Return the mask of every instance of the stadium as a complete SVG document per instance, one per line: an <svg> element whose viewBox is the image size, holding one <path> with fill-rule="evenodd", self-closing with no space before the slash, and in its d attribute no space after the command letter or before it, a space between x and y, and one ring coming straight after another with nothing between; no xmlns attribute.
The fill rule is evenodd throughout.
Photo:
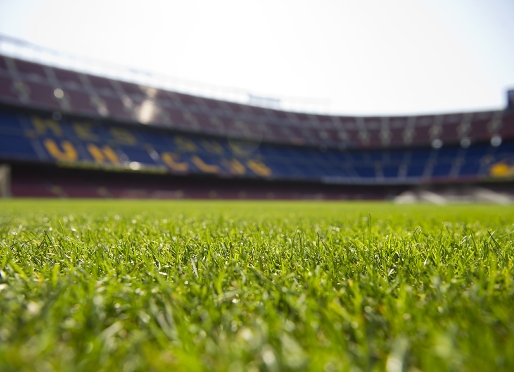
<svg viewBox="0 0 514 372"><path fill-rule="evenodd" d="M477 51L495 51L495 66L506 66L514 57L505 42L513 29L506 2L425 5L405 1L392 4L376 1L311 4L177 2L0 2L0 371L514 371L514 89L511 71L492 71L493 63L483 64L482 70L460 63L456 49L466 49L466 41L445 43L451 33L435 21L448 16L453 26L481 31L469 38ZM322 100L292 99L215 85L178 81L160 73L80 57L13 36L58 30L50 39L98 53L107 45L119 59L142 60L155 67L153 57L171 72L175 57L194 65L194 55L204 58L193 71L202 77L203 68L225 76L220 66L235 69L240 62L244 77L262 67L266 75L288 75L288 67L295 82L299 71L313 63L315 80L334 78L346 91L359 96L351 81L369 91L369 82L386 88L401 99L379 101L370 94L369 111L327 110ZM440 107L462 107L392 114L383 107L403 100L403 107L430 107L412 87L419 82L442 102L462 87L445 95L452 85L464 84L472 92L458 106L458 99ZM488 108L486 88L502 86L507 91L503 107ZM354 80L319 72L332 64L337 69L359 67ZM293 52L295 61L307 56L313 61L295 68L286 58ZM316 84L305 75L305 85L315 93ZM480 85L484 66L490 66L484 84ZM332 31L336 44L324 43Z"/></svg>
<svg viewBox="0 0 514 372"><path fill-rule="evenodd" d="M0 55L1 144L0 160L11 169L11 191L13 196L111 198L213 198L236 199L390 199L415 188L468 200L477 194L486 201L510 200L513 188L514 122L512 95L506 110L395 117L349 117L299 113L189 95L54 67ZM17 46L15 40L4 40Z"/></svg>

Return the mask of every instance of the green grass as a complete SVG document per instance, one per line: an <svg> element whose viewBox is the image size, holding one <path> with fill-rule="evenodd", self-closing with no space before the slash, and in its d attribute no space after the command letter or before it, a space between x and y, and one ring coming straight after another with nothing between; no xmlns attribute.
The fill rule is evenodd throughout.
<svg viewBox="0 0 514 372"><path fill-rule="evenodd" d="M493 206L399 206L383 203L264 202L70 201L13 200L0 203L0 370L74 371L239 370L388 371L514 371L514 208Z"/></svg>

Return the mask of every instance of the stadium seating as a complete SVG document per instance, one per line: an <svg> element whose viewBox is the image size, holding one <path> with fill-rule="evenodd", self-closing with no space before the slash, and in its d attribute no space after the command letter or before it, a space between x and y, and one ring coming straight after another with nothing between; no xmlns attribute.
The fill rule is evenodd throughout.
<svg viewBox="0 0 514 372"><path fill-rule="evenodd" d="M451 114L385 117L347 117L289 112L193 96L0 56L0 162L15 165L11 191L16 196L66 197L197 198L280 198L339 199L343 198L380 199L391 197L413 186L473 183L513 180L514 174L514 113L509 110ZM210 182L198 181L197 177L207 177Z"/></svg>
<svg viewBox="0 0 514 372"><path fill-rule="evenodd" d="M180 130L186 132L219 135L237 139L262 140L275 143L317 146L332 148L383 148L405 146L430 146L435 139L447 144L474 143L488 141L495 135L506 139L514 137L514 114L506 111L496 111L455 114L429 115L405 117L347 117L293 113L186 95L85 74L0 56L0 103L84 116L93 119L107 118L128 124L140 123ZM359 169L362 175L372 173ZM441 167L435 172L444 174Z"/></svg>
<svg viewBox="0 0 514 372"><path fill-rule="evenodd" d="M509 176L511 168L514 164L514 142L511 138L494 147L488 142L473 143L465 148L459 145L449 145L436 149L425 145L406 148L361 148L339 149L288 145L258 141L243 141L199 134L190 134L158 128L73 118L54 120L51 114L30 114L17 110L3 109L0 113L0 161L25 161L55 163L63 166L96 169L130 170L154 173L215 175L219 177L254 178L278 180L297 180L330 183L355 184L417 184L421 182L448 182Z"/></svg>

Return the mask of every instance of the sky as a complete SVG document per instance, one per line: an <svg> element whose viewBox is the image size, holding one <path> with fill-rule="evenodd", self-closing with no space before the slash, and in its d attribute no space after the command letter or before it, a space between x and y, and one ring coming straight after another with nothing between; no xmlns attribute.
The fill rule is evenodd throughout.
<svg viewBox="0 0 514 372"><path fill-rule="evenodd" d="M0 34L17 38L59 51L91 59L188 80L224 87L239 88L259 96L274 97L290 97L320 102L333 113L362 115L413 114L498 109L506 106L506 89L514 89L514 0L315 0L264 0L254 1L234 0L142 1L120 0L0 0Z"/></svg>

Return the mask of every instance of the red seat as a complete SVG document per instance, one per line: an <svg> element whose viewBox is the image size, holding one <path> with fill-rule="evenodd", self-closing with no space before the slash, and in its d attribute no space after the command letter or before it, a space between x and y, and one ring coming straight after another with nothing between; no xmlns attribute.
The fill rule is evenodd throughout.
<svg viewBox="0 0 514 372"><path fill-rule="evenodd" d="M18 60L14 60L18 73L24 78L32 78L39 81L47 81L47 76L44 70L44 66L42 65L26 61Z"/></svg>
<svg viewBox="0 0 514 372"><path fill-rule="evenodd" d="M29 95L31 103L39 107L46 108L52 110L61 110L61 106L58 101L54 93L55 88L49 85L40 83L32 82L25 81L24 83L28 86L30 92Z"/></svg>
<svg viewBox="0 0 514 372"><path fill-rule="evenodd" d="M87 115L99 115L98 109L94 106L92 102L89 94L81 91L76 91L69 89L71 90L66 90L66 94L69 99L69 102L71 106L73 111L79 113Z"/></svg>
<svg viewBox="0 0 514 372"><path fill-rule="evenodd" d="M57 68L53 68L53 71L57 79L60 83L77 87L80 89L84 89L82 83L82 82L79 77L78 73L74 72L75 71L70 71Z"/></svg>
<svg viewBox="0 0 514 372"><path fill-rule="evenodd" d="M9 72L6 60L5 61L5 57L1 56L0 57L0 73L6 74L10 73Z"/></svg>
<svg viewBox="0 0 514 372"><path fill-rule="evenodd" d="M110 117L122 120L130 120L130 121L134 120L132 116L119 98L113 98L105 95L100 97L107 107L110 113Z"/></svg>
<svg viewBox="0 0 514 372"><path fill-rule="evenodd" d="M9 77L1 76L0 74L0 100L5 101L16 103L22 103L15 89L14 90L13 80Z"/></svg>

